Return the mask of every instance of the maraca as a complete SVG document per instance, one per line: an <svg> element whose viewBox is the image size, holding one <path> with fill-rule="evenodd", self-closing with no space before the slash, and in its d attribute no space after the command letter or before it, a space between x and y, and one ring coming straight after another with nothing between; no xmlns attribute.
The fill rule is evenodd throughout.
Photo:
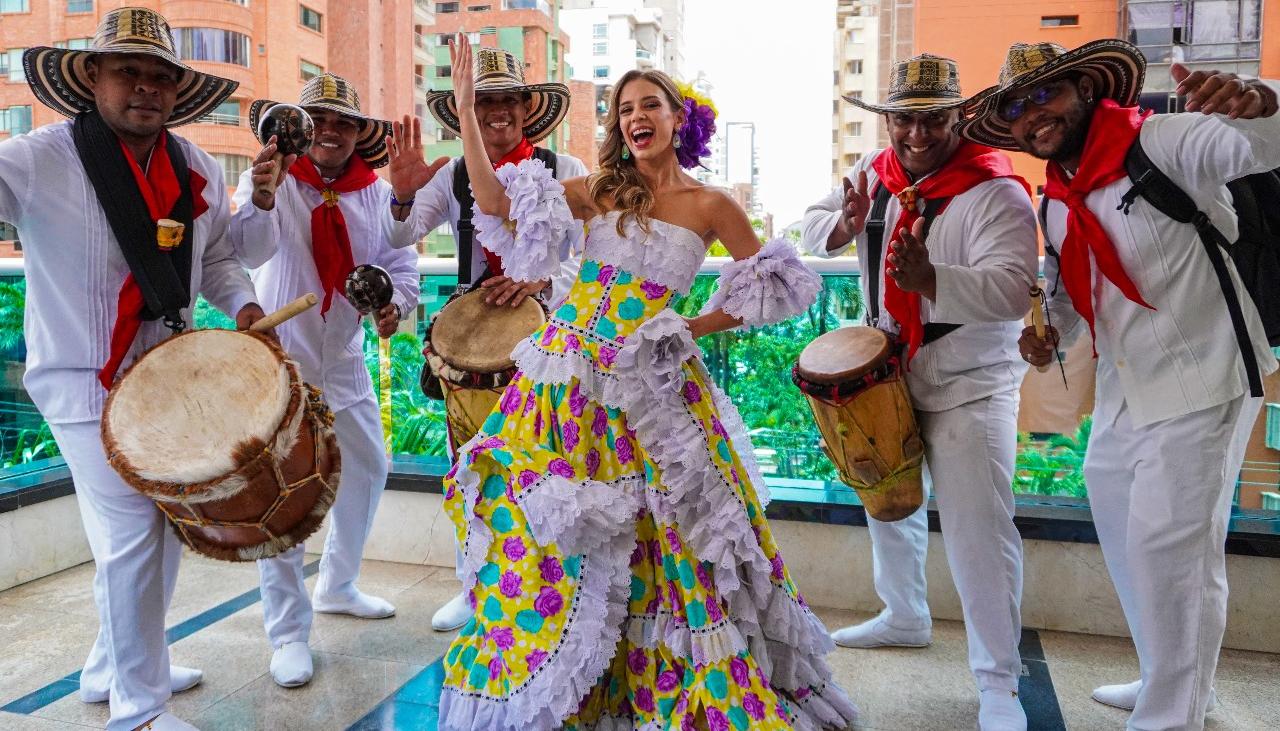
<svg viewBox="0 0 1280 731"><path fill-rule="evenodd" d="M391 302L394 294L394 286L391 278L387 271L379 266L366 264L358 266L349 273L344 284L345 297L361 315L376 313Z"/></svg>
<svg viewBox="0 0 1280 731"><path fill-rule="evenodd" d="M273 157L277 164L286 156L291 154L304 155L312 145L314 138L314 124L308 113L300 107L287 104L274 104L263 113L258 124L257 135L260 142L264 145L268 144L272 137L276 138L277 149ZM255 193L270 194L274 192L276 185L275 179L258 187Z"/></svg>

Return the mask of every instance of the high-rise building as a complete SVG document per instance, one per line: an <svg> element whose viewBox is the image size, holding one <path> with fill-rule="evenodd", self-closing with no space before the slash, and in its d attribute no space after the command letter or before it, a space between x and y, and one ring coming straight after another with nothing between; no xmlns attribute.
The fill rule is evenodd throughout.
<svg viewBox="0 0 1280 731"><path fill-rule="evenodd" d="M872 0L837 0L834 45L834 64L832 106L832 161L831 170L833 186L837 185L859 159L877 148L878 132L883 126L878 116L844 101L844 95L871 100L878 98L879 36L879 13Z"/></svg>
<svg viewBox="0 0 1280 731"><path fill-rule="evenodd" d="M206 119L182 128L181 134L215 156L224 167L226 185L233 186L261 147L247 125L248 108L253 99L296 100L305 80L326 70L349 78L358 88L365 111L376 116L391 117L414 112L411 68L397 59L408 58L415 39L408 31L414 18L429 17L430 3L423 0L389 0L379 3L342 3L323 0L5 0L0 7L0 140L61 119L57 113L38 102L25 82L21 59L24 48L40 45L61 45L73 48L87 47L102 15L124 5L141 5L159 11L170 23L180 56L196 68L240 82L235 94Z"/></svg>
<svg viewBox="0 0 1280 731"><path fill-rule="evenodd" d="M1197 69L1219 69L1251 76L1278 77L1280 69L1280 0L1103 0L1065 4L1046 0L1016 4L991 0L880 0L879 93L885 93L892 62L925 51L956 59L963 91L970 94L994 83L1008 47L1015 42L1054 42L1069 49L1099 38L1123 37L1141 48L1149 63L1140 103L1159 112L1172 111L1169 63L1176 61ZM1015 168L1038 191L1044 184L1044 164L1020 153L1013 153Z"/></svg>
<svg viewBox="0 0 1280 731"><path fill-rule="evenodd" d="M680 80L683 64L683 36L684 0L564 0L560 22L572 41L568 58L573 78L595 84L596 140L603 139L603 124L613 86L622 75L633 69L659 69Z"/></svg>

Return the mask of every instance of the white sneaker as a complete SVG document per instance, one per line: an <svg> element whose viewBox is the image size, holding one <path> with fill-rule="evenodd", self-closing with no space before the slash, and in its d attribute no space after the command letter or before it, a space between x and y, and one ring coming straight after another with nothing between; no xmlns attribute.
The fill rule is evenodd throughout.
<svg viewBox="0 0 1280 731"><path fill-rule="evenodd" d="M1093 689L1092 698L1099 703L1129 711L1133 710L1136 704L1136 700L1141 688L1141 680L1126 684L1106 685ZM1217 704L1216 691L1211 689L1209 701L1205 712L1213 711Z"/></svg>
<svg viewBox="0 0 1280 731"><path fill-rule="evenodd" d="M989 689L980 692L980 707L978 719L978 730L983 731L1026 731L1028 723L1016 691Z"/></svg>
<svg viewBox="0 0 1280 731"><path fill-rule="evenodd" d="M447 632L457 630L466 624L473 615L466 593L460 593L435 612L431 621L433 630L440 632Z"/></svg>
<svg viewBox="0 0 1280 731"><path fill-rule="evenodd" d="M899 647L920 648L928 646L931 642L931 627L919 629L902 629L891 626L883 613L861 624L843 628L831 633L831 637L836 644L843 647L865 649L881 647Z"/></svg>
<svg viewBox="0 0 1280 731"><path fill-rule="evenodd" d="M346 614L365 619L382 619L394 616L396 610L392 604L383 599L362 593L355 589L350 597L323 597L317 596L313 598L313 608L316 613Z"/></svg>
<svg viewBox="0 0 1280 731"><path fill-rule="evenodd" d="M137 731L200 731L196 727L178 718L171 713L165 712L145 723L138 728Z"/></svg>
<svg viewBox="0 0 1280 731"><path fill-rule="evenodd" d="M191 689L200 683L204 677L201 670L174 665L170 665L170 673L171 693L179 693ZM100 703L109 701L109 689L88 688L82 685L78 694L83 703Z"/></svg>
<svg viewBox="0 0 1280 731"><path fill-rule="evenodd" d="M283 645L274 651L270 664L270 672L275 682L282 687L291 688L302 686L309 682L313 675L313 662L309 646L304 642L291 642Z"/></svg>

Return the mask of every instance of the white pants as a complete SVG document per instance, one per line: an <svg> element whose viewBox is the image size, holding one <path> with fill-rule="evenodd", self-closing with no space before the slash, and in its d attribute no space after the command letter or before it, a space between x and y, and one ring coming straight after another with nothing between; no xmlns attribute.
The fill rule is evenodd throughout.
<svg viewBox="0 0 1280 731"><path fill-rule="evenodd" d="M106 461L98 421L49 425L71 472L84 528L95 561L94 594L101 627L82 674L82 682L97 688L109 688L111 708L107 731L129 731L163 712L170 695L169 653L165 637L165 613L176 577L181 545L154 502L123 482Z"/></svg>
<svg viewBox="0 0 1280 731"><path fill-rule="evenodd" d="M334 427L341 453L342 471L336 500L329 514L329 530L323 553L315 592L317 596L340 598L354 593L364 547L375 512L386 483L389 466L384 447L381 418L376 400L371 397L335 413ZM313 616L312 607L304 585L304 546L300 545L278 557L258 561L262 591L265 630L273 648L277 649L287 643L308 641Z"/></svg>
<svg viewBox="0 0 1280 731"><path fill-rule="evenodd" d="M1228 403L1141 427L1134 427L1112 364L1099 360L1094 422L1084 468L1091 508L1103 553L1137 650L1143 686L1127 728L1154 731L1202 729L1227 616L1225 545L1233 493L1248 440L1263 400L1242 395Z"/></svg>
<svg viewBox="0 0 1280 731"><path fill-rule="evenodd" d="M1012 390L941 412L916 411L926 448L926 497L931 489L936 498L948 562L961 602L969 648L969 663L980 690L1017 690L1022 665L1018 650L1021 632L1020 603L1022 588L1022 542L1013 520L1012 479L1016 454L1018 391ZM877 593L885 604L890 625L905 629L920 629L931 625L926 593L925 563L928 538L927 507L923 506L904 520L889 523L867 518L872 541L874 581Z"/></svg>

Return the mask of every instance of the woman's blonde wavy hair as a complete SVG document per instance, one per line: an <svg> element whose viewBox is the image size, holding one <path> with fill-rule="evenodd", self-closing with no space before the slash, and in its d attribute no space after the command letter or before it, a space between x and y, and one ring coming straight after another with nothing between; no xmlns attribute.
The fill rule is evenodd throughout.
<svg viewBox="0 0 1280 731"><path fill-rule="evenodd" d="M624 74L613 89L605 123L606 135L598 151L598 170L587 179L588 193L598 207L623 211L617 222L618 236L624 236L624 223L630 218L634 219L645 233L649 233L649 218L655 203L654 196L636 169L634 158L623 159L622 155L625 145L619 122L618 106L622 91L632 81L647 80L660 88L676 115L683 114L684 103L683 98L670 76L659 70L644 71L632 70Z"/></svg>

